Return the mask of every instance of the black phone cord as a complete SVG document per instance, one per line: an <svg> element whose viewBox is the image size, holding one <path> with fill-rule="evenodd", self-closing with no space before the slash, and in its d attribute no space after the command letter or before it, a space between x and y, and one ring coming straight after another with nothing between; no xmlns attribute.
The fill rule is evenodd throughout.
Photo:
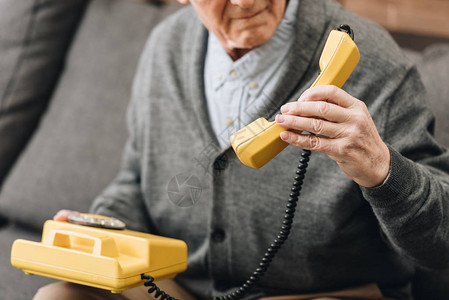
<svg viewBox="0 0 449 300"><path fill-rule="evenodd" d="M308 164L311 154L311 150L303 150L297 168L296 175L294 179L287 203L285 213L280 232L270 245L260 262L259 266L247 280L244 284L230 294L214 298L214 300L236 300L241 298L246 295L251 288L264 276L277 252L287 239L290 233L297 204ZM155 293L154 297L156 298L160 297L161 300L176 300L175 298L170 296L158 288L154 282L154 278L149 275L142 274L140 278L147 280L144 284L146 286L150 286L148 293Z"/></svg>
<svg viewBox="0 0 449 300"><path fill-rule="evenodd" d="M150 294L154 292L155 293L154 298L156 298L156 300L159 296L161 300L175 300L177 299L169 295L163 291L161 291L159 287L154 283L154 279L153 277L149 275L141 274L141 279L144 280L148 280L144 282L144 284L145 286L150 287L147 292Z"/></svg>

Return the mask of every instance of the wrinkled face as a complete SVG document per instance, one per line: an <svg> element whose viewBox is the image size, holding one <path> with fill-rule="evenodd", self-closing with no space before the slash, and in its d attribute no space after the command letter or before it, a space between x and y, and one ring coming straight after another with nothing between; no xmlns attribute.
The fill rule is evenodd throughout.
<svg viewBox="0 0 449 300"><path fill-rule="evenodd" d="M226 51L235 58L233 52L240 50L250 50L266 42L272 37L283 17L286 6L287 0L189 0L207 29L215 34ZM188 0L177 0L182 3L188 3Z"/></svg>

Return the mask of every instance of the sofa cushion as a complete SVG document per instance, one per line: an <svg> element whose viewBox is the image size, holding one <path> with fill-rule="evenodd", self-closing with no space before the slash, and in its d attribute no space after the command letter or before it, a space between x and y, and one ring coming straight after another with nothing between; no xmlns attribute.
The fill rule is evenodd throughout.
<svg viewBox="0 0 449 300"><path fill-rule="evenodd" d="M40 230L35 232L15 225L11 225L7 227L0 229L0 279L0 291L1 299L6 300L31 300L37 289L55 280L39 276L26 275L19 269L13 267L10 262L11 247L14 240L19 239L24 239L34 241L41 241L41 235Z"/></svg>
<svg viewBox="0 0 449 300"><path fill-rule="evenodd" d="M86 0L59 1L55 0L1 0L0 5L0 145L0 187L6 175L37 126L40 117L46 107L62 67L68 45L82 15Z"/></svg>
<svg viewBox="0 0 449 300"><path fill-rule="evenodd" d="M121 152L127 136L125 114L129 99L133 76L139 57L150 31L163 17L180 7L175 4L147 4L118 0L93 0L88 6L83 20L73 41L63 74L55 91L46 115L26 150L6 181L0 196L0 214L39 229L45 220L52 217L59 209L66 208L87 211L93 198L101 192L117 173L120 162Z"/></svg>

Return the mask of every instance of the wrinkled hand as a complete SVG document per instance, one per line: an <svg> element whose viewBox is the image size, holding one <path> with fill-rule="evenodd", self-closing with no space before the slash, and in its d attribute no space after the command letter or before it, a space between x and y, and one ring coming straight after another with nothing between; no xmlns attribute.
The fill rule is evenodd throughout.
<svg viewBox="0 0 449 300"><path fill-rule="evenodd" d="M80 214L79 212L70 210L63 209L63 210L58 211L56 215L53 218L53 220L58 221L68 221L68 216L71 215L76 214Z"/></svg>
<svg viewBox="0 0 449 300"><path fill-rule="evenodd" d="M300 148L324 153L337 162L343 172L361 186L373 187L381 184L388 175L390 166L390 153L388 148L381 138L378 132L365 104L342 90L334 86L318 86L306 90L296 102L287 103L281 107L281 115L276 116L277 124L290 130L281 133L281 139L290 144ZM319 136L300 133L305 131L313 133Z"/></svg>

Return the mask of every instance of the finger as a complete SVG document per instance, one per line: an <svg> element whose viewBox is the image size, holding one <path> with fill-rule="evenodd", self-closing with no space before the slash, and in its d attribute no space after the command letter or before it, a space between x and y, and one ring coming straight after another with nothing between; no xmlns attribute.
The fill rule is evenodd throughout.
<svg viewBox="0 0 449 300"><path fill-rule="evenodd" d="M323 86L318 86L311 88L307 90L302 94L298 100L299 102L314 101L324 101L332 103L345 108L348 108L356 104L359 100L353 97L347 93L343 90L335 86L329 85L321 85Z"/></svg>
<svg viewBox="0 0 449 300"><path fill-rule="evenodd" d="M58 221L67 221L69 216L70 215L79 214L79 212L70 210L61 210L57 212L57 213L53 218L53 220Z"/></svg>
<svg viewBox="0 0 449 300"><path fill-rule="evenodd" d="M281 132L280 136L282 140L292 145L303 149L308 150L324 153L325 154L330 153L333 145L332 144L333 140L327 138L315 136L316 135L300 134L289 131Z"/></svg>
<svg viewBox="0 0 449 300"><path fill-rule="evenodd" d="M323 101L305 102L301 102L297 101L284 104L281 108L282 114L294 115L298 116L307 117L315 117L338 123L342 123L348 121L348 113L347 109L334 104Z"/></svg>
<svg viewBox="0 0 449 300"><path fill-rule="evenodd" d="M326 136L330 138L336 138L340 136L343 128L341 124L326 121L321 119L313 118L309 118L287 115L277 115L275 119L277 124L282 127L287 129L294 130L300 132L304 131L314 133L314 134Z"/></svg>

